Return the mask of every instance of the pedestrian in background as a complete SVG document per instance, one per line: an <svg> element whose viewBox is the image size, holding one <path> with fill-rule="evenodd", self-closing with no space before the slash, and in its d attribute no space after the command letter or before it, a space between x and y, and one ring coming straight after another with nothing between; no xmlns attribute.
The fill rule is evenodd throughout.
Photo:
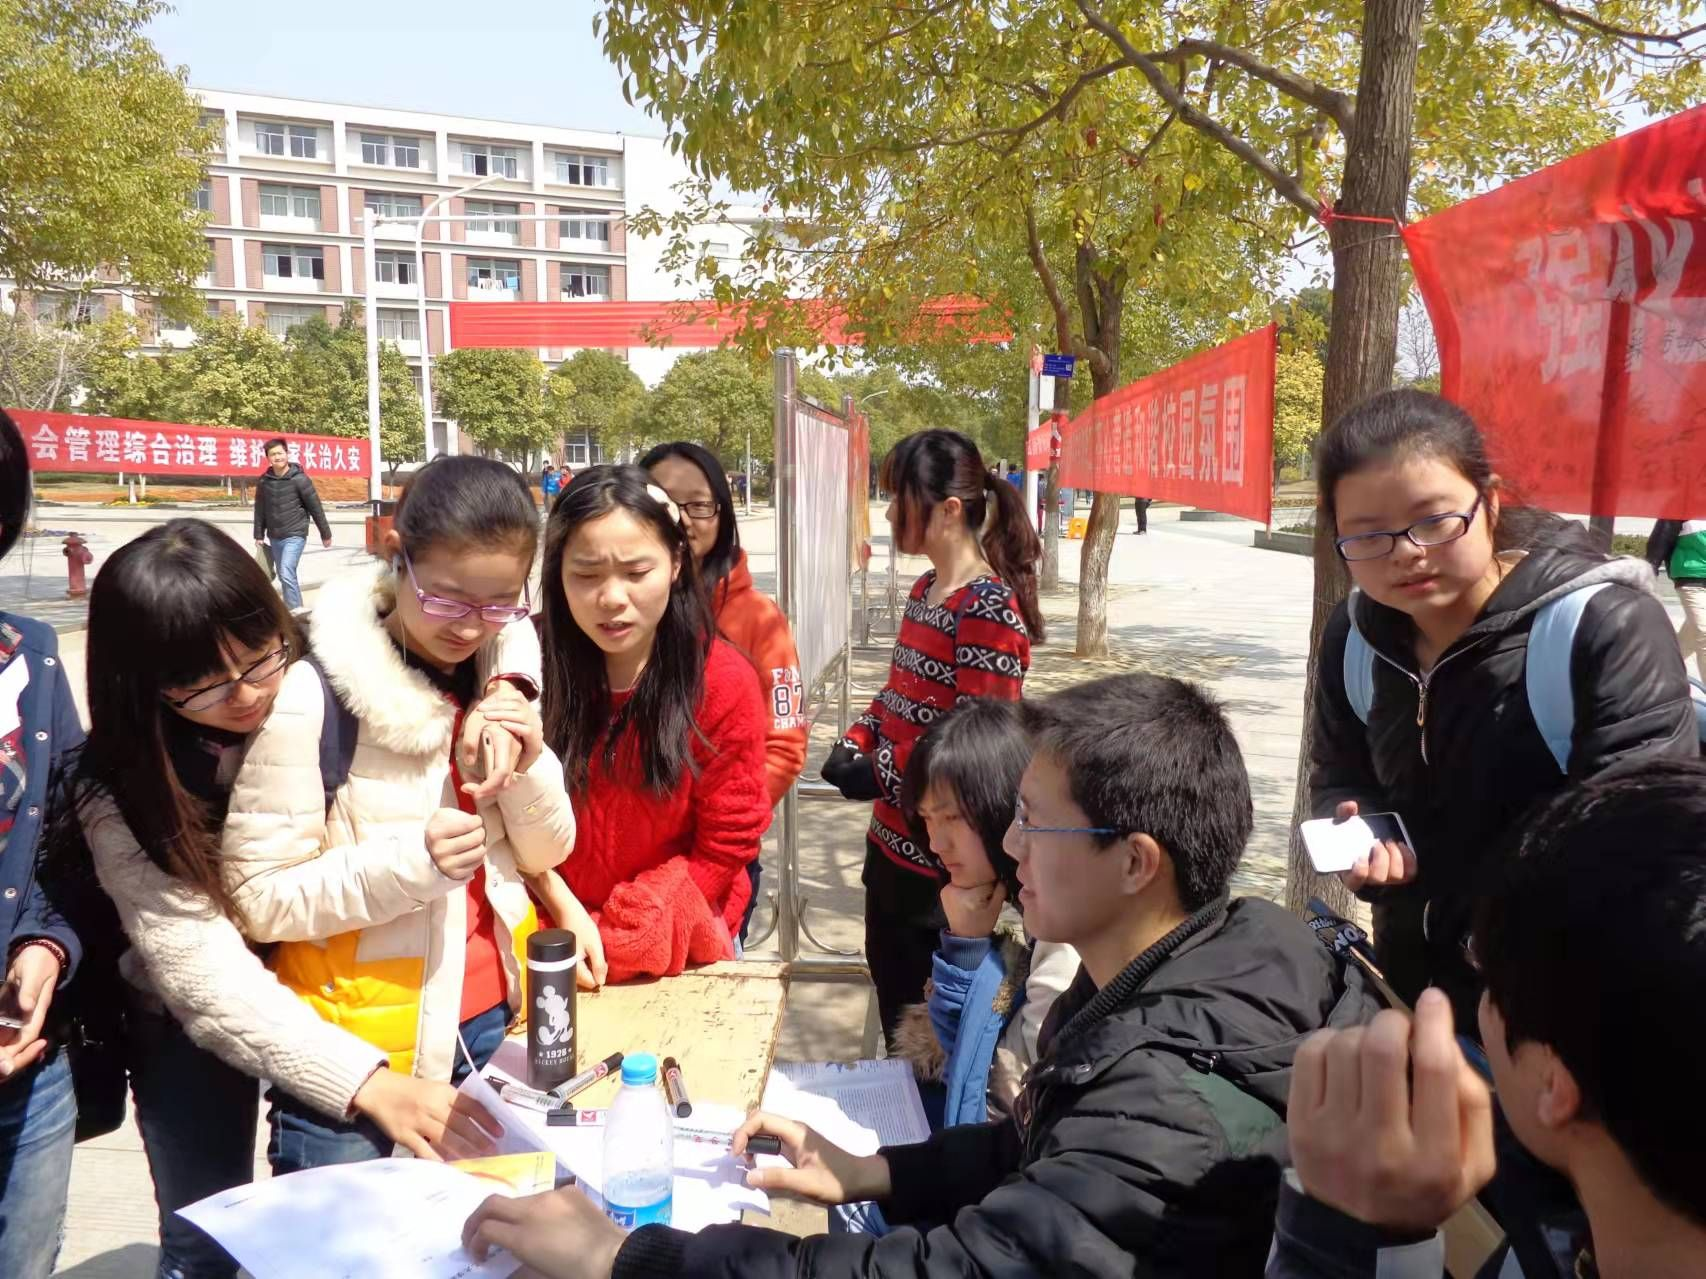
<svg viewBox="0 0 1706 1279"><path fill-rule="evenodd" d="M1143 535L1147 534L1148 511L1153 499L1141 497L1134 497L1134 506L1136 518L1136 535Z"/></svg>
<svg viewBox="0 0 1706 1279"><path fill-rule="evenodd" d="M269 465L256 487L253 533L256 544L267 546L286 605L293 610L303 607L298 577L298 564L305 548L310 519L318 529L324 548L331 549L332 537L317 490L298 464L290 461L286 442L280 438L267 441L264 451Z"/></svg>
<svg viewBox="0 0 1706 1279"><path fill-rule="evenodd" d="M1684 611L1684 621L1677 636L1685 662L1691 655L1696 659L1699 678L1706 680L1706 519L1685 521L1663 520L1657 522L1649 539L1646 557L1656 573L1669 573Z"/></svg>
<svg viewBox="0 0 1706 1279"><path fill-rule="evenodd" d="M564 472L560 471L548 461L541 470L540 486L543 503L547 513L556 497L561 490Z"/></svg>

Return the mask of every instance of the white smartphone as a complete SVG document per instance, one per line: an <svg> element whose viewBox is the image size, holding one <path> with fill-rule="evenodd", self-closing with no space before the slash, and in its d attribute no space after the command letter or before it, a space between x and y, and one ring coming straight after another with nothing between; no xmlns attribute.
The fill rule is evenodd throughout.
<svg viewBox="0 0 1706 1279"><path fill-rule="evenodd" d="M1400 815L1394 812L1359 815L1342 821L1330 817L1303 822L1299 828L1314 869L1322 875L1350 870L1376 843L1393 841L1413 847Z"/></svg>

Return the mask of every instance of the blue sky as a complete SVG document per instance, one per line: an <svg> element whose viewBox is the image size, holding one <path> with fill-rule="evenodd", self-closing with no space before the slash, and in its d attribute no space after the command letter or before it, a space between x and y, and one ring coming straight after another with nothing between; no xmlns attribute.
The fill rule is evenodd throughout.
<svg viewBox="0 0 1706 1279"><path fill-rule="evenodd" d="M204 87L653 135L664 133L659 123L622 101L619 76L591 32L592 16L601 6L592 0L412 0L410 4L382 5L360 0L299 0L258 8L242 0L176 0L175 9L154 21L150 35L169 64L188 66L192 84Z"/></svg>

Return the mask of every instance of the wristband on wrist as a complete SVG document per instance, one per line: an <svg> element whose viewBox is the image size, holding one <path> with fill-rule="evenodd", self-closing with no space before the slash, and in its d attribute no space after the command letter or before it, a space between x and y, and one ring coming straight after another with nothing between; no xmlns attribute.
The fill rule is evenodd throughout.
<svg viewBox="0 0 1706 1279"><path fill-rule="evenodd" d="M491 695L496 684L508 682L529 702L536 701L539 696L539 690L536 682L529 676L518 673L498 673L488 677L483 688L484 695Z"/></svg>
<svg viewBox="0 0 1706 1279"><path fill-rule="evenodd" d="M29 937L14 946L11 951L13 959L23 950L32 946L38 946L46 949L57 960L62 973L69 968L70 958L65 948L53 939L43 936Z"/></svg>

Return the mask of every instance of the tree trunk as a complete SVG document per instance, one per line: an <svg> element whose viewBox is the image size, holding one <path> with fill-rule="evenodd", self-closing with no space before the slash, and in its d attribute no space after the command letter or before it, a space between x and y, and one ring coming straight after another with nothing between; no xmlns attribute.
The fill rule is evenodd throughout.
<svg viewBox="0 0 1706 1279"><path fill-rule="evenodd" d="M1081 658L1107 657L1107 598L1108 570L1117 533L1122 496L1117 494L1095 493L1081 556L1076 655Z"/></svg>
<svg viewBox="0 0 1706 1279"><path fill-rule="evenodd" d="M1096 271L1098 259L1093 246L1086 241L1079 247L1078 293L1087 340L1105 359L1091 362L1093 404L1117 391L1120 380L1120 348L1126 275L1122 267L1111 278ZM1107 656L1107 594L1108 570L1118 526L1121 495L1095 492L1080 563L1076 655L1081 658L1098 658Z"/></svg>
<svg viewBox="0 0 1706 1279"><path fill-rule="evenodd" d="M1362 38L1362 56L1353 129L1347 142L1346 165L1338 212L1368 217L1401 218L1407 208L1414 112L1415 73L1426 0L1366 0ZM1393 226L1362 222L1334 222L1329 225L1334 261L1334 287L1323 396L1323 422L1329 425L1355 404L1393 385L1405 252ZM1336 878L1316 875L1295 831L1295 823L1309 817L1310 727L1316 684L1315 657L1326 622L1347 591L1347 579L1332 543L1334 531L1323 518L1317 520L1314 541L1314 592L1305 693L1305 723L1300 749L1287 887L1287 906L1300 911L1312 895L1344 913L1352 900Z"/></svg>

